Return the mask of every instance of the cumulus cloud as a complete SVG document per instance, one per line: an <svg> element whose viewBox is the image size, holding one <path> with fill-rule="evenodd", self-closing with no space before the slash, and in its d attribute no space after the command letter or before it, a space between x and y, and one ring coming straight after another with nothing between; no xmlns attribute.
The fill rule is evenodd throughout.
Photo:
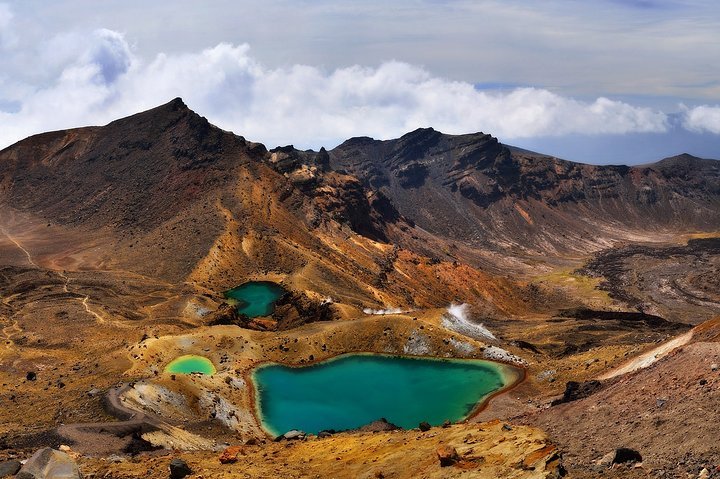
<svg viewBox="0 0 720 479"><path fill-rule="evenodd" d="M294 65L282 68L268 68L254 58L248 45L221 44L198 52L178 54L159 54L150 61L140 60L121 33L102 29L86 35L76 33L59 36L49 41L39 55L39 60L48 59L48 77L38 85L15 86L13 98L0 98L0 146L6 146L30 134L53 129L104 123L157 105L177 96L183 97L189 106L219 126L271 147L291 143L301 147L332 146L351 136L365 135L380 138L395 137L419 127L431 126L441 131L454 134L484 131L504 139L581 134L613 134L668 131L669 123L666 113L605 98L587 102L565 97L544 89L520 88L508 91L480 91L469 83L440 78L417 66L391 60L374 67L353 66L327 71L308 65ZM20 106L2 111L3 102Z"/></svg>
<svg viewBox="0 0 720 479"><path fill-rule="evenodd" d="M690 108L684 107L683 124L684 128L694 132L701 133L707 132L715 134L720 134L720 105L711 106L709 105L703 105Z"/></svg>

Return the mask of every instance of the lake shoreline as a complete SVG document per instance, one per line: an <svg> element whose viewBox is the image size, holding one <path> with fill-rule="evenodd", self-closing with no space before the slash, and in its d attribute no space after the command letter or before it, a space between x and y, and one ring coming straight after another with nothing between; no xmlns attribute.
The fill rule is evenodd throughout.
<svg viewBox="0 0 720 479"><path fill-rule="evenodd" d="M455 423L464 423L475 417L484 410L492 399L513 389L526 380L527 376L526 368L515 364L496 360L481 358L466 358L410 355L393 353L378 353L370 351L359 351L357 352L346 352L322 359L318 359L301 363L287 363L275 361L261 361L243 372L243 378L249 386L250 402L252 406L252 415L260 429L270 438L274 439L288 431L274 433L272 429L261 416L261 408L258 383L256 377L256 373L264 368L272 366L280 366L293 369L299 369L326 364L356 356L363 356L406 359L422 361L434 361L461 364L467 362L480 362L494 365L497 369L496 371L502 380L503 386L479 397L471 410ZM337 432L351 431L357 428L348 428ZM373 420L380 419L381 416Z"/></svg>

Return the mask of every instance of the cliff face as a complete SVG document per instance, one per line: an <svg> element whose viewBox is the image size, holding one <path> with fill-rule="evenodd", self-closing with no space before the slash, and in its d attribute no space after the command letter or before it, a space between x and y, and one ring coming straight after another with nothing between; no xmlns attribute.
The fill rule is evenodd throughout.
<svg viewBox="0 0 720 479"><path fill-rule="evenodd" d="M388 197L403 216L434 234L479 245L516 248L530 252L548 253L587 252L602 246L606 241L624 239L630 234L715 229L720 225L720 162L683 155L645 166L600 166L575 163L506 146L483 133L454 136L442 134L432 129L419 129L395 140L378 141L367 138L353 138L329 152L332 167L357 176L369 187L377 189Z"/></svg>

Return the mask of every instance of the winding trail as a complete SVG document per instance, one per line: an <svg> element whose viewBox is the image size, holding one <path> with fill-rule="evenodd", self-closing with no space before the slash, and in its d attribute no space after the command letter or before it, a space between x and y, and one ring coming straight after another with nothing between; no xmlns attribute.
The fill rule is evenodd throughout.
<svg viewBox="0 0 720 479"><path fill-rule="evenodd" d="M159 428L163 422L159 419L129 408L123 404L122 395L132 387L128 384L123 384L109 390L104 400L105 411L121 420L116 422L103 422L81 423L62 425L57 428L57 433L74 443L74 448L79 452L95 454L110 452L119 452L127 443L120 438L137 432L141 434Z"/></svg>
<svg viewBox="0 0 720 479"><path fill-rule="evenodd" d="M39 268L39 266L32 258L31 254L27 249L23 247L21 243L17 241L14 237L10 235L4 227L0 227L0 231L13 243L24 253L26 257L29 264L35 268Z"/></svg>
<svg viewBox="0 0 720 479"><path fill-rule="evenodd" d="M97 319L99 323L106 323L107 321L98 313L94 311L89 307L88 302L91 298L87 294L80 300L85 310L88 314L93 315ZM65 271L59 271L58 269L57 273L60 277L64 279L63 291L66 293L70 293L69 288L70 279L67 275Z"/></svg>
<svg viewBox="0 0 720 479"><path fill-rule="evenodd" d="M22 333L22 329L20 328L17 320L6 317L10 324L0 330L5 337L5 344L8 349L15 349L15 344L12 338L14 334ZM9 332L9 330L14 330L14 333Z"/></svg>
<svg viewBox="0 0 720 479"><path fill-rule="evenodd" d="M159 434L167 439L164 441L174 448L180 448L188 450L197 449L210 449L214 446L210 441L177 427L154 415L130 408L123 403L123 394L132 388L131 384L125 383L108 390L103 403L105 412L121 420L113 422L102 422L80 423L62 425L55 430L58 434L72 442L74 450L83 454L98 455L106 455L123 452L129 442L128 437L133 434L141 435L148 433Z"/></svg>

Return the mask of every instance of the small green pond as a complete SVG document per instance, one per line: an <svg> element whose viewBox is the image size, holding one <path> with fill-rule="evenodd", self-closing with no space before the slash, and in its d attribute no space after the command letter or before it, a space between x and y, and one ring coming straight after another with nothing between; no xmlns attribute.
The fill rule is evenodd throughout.
<svg viewBox="0 0 720 479"><path fill-rule="evenodd" d="M422 420L438 426L446 420L457 421L466 418L484 398L518 380L518 369L503 364L480 360L450 360L402 357L367 354L351 354L306 367L289 367L277 364L262 365L253 371L252 377L256 393L256 407L261 424L270 434L279 435L296 428L312 434L329 429L342 430L356 428L382 418L403 428L415 428Z"/></svg>
<svg viewBox="0 0 720 479"><path fill-rule="evenodd" d="M210 360L204 357L195 355L185 355L177 358L168 364L165 369L165 372L169 373L182 374L201 373L211 375L216 372L216 368Z"/></svg>
<svg viewBox="0 0 720 479"><path fill-rule="evenodd" d="M286 291L279 285L273 282L261 281L254 281L245 283L224 293L225 297L235 301L238 312L252 318L255 317L272 315L276 301L282 297Z"/></svg>

